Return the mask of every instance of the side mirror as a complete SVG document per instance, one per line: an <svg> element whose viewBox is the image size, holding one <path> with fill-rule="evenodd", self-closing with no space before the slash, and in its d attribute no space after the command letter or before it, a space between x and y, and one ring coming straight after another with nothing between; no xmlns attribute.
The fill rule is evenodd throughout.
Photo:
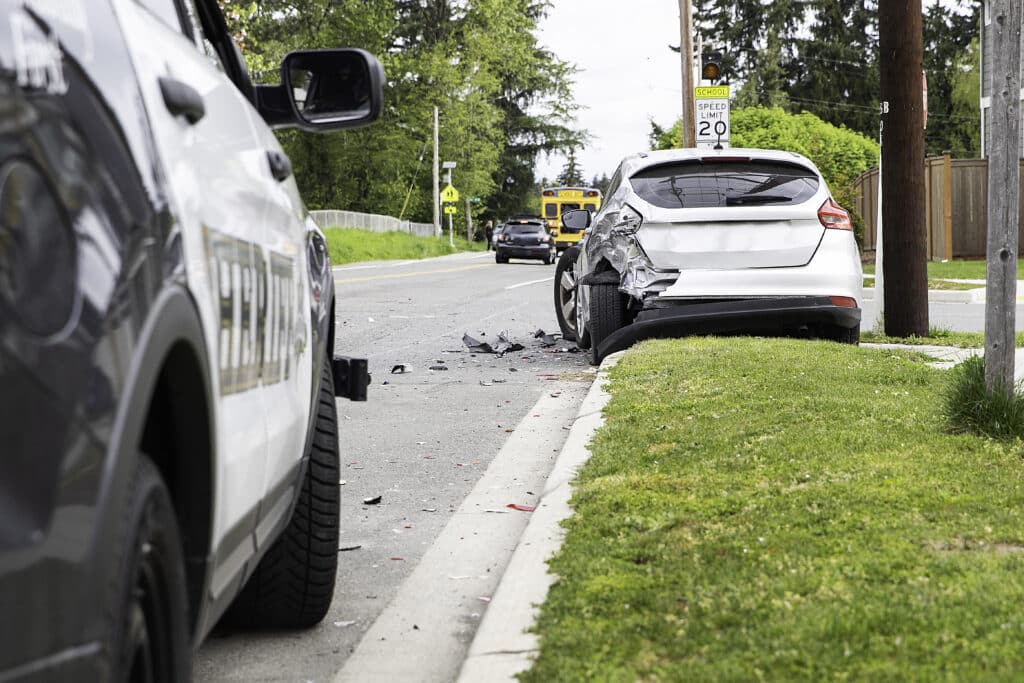
<svg viewBox="0 0 1024 683"><path fill-rule="evenodd" d="M573 231L579 231L590 227L592 218L590 211L583 209L575 209L564 212L561 217L562 225L566 228Z"/></svg>
<svg viewBox="0 0 1024 683"><path fill-rule="evenodd" d="M378 119L382 111L384 74L382 66L374 56L365 51L357 49L334 49L290 52L282 62L281 86L261 86L257 88L260 112L268 123L275 127L296 127L313 132L325 132L364 126Z"/></svg>

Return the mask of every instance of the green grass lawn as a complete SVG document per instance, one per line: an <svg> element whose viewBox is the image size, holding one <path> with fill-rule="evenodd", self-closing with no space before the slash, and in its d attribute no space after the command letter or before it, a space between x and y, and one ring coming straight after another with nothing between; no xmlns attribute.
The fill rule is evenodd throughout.
<svg viewBox="0 0 1024 683"><path fill-rule="evenodd" d="M933 278L972 279L986 280L986 262L982 260L954 260L946 262L929 261L927 265L928 277ZM1018 259L1017 268L1018 278L1024 277L1024 259ZM864 273L874 274L875 270L873 264L864 266Z"/></svg>
<svg viewBox="0 0 1024 683"><path fill-rule="evenodd" d="M590 444L594 455L578 476L565 543L550 565L558 578L540 612L540 656L523 681L934 681L1019 680L1024 667L1024 445L944 433L938 411L948 375L925 365L920 354L799 340L689 338L646 342L633 348L613 371L607 422Z"/></svg>
<svg viewBox="0 0 1024 683"><path fill-rule="evenodd" d="M323 231L327 238L330 257L333 265L338 265L360 261L418 259L445 255L465 251L484 251L485 245L481 242L467 242L464 237L455 236L455 249L449 247L449 239L446 234L439 239L434 237L417 237L403 232L391 232L379 233L359 229L339 228L328 228Z"/></svg>

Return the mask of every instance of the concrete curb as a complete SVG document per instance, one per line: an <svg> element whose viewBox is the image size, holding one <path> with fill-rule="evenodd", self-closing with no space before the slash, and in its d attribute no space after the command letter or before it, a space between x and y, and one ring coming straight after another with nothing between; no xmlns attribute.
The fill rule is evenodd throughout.
<svg viewBox="0 0 1024 683"><path fill-rule="evenodd" d="M932 303L958 303L971 304L984 303L986 299L985 294L986 291L984 286L979 288L968 290L929 290L928 295L928 301ZM875 300L874 292L874 288L863 288L864 300L871 301Z"/></svg>
<svg viewBox="0 0 1024 683"><path fill-rule="evenodd" d="M604 424L603 410L610 398L605 388L609 380L606 372L623 356L621 351L606 358L601 366L599 374L581 405L577 416L548 478L539 503L516 547L472 642L458 678L459 683L475 683L481 681L515 681L516 675L530 667L538 649L537 635L528 632L535 622L538 606L544 602L548 589L556 578L547 571L547 562L560 547L565 535L560 523L572 514L569 504L572 483L578 470L590 457L588 445L595 431Z"/></svg>

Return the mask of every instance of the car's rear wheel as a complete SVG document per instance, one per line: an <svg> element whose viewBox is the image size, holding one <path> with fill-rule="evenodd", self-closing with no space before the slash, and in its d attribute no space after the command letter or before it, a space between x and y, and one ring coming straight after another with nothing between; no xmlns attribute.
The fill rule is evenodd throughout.
<svg viewBox="0 0 1024 683"><path fill-rule="evenodd" d="M172 682L189 679L191 672L191 651L188 632L188 602L181 540L171 498L157 468L146 456L140 456L120 523L121 553L113 584L118 598L110 603L117 610L112 615L108 646L112 668L111 680L149 683Z"/></svg>
<svg viewBox="0 0 1024 683"><path fill-rule="evenodd" d="M496 264L503 264L508 263L509 260L507 256L500 255L500 252L496 252L495 258Z"/></svg>
<svg viewBox="0 0 1024 683"><path fill-rule="evenodd" d="M626 296L619 291L617 285L611 284L597 284L590 286L589 297L589 324L591 364L596 365L600 363L602 359L599 350L600 345L606 338L626 324Z"/></svg>
<svg viewBox="0 0 1024 683"><path fill-rule="evenodd" d="M226 615L227 621L233 625L263 628L306 628L316 625L326 616L333 598L337 567L337 546L339 535L339 452L336 409L330 360L325 357L317 403L313 437L299 499L285 531L268 551Z"/></svg>
<svg viewBox="0 0 1024 683"><path fill-rule="evenodd" d="M578 247L574 247L564 251L559 258L556 267L554 278L554 302L556 317L563 338L572 341L577 341L576 316L577 294L574 267L579 251Z"/></svg>

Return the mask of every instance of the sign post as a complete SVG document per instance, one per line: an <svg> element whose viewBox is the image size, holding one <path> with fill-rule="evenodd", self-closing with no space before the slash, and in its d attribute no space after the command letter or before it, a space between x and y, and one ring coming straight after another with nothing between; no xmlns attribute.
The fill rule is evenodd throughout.
<svg viewBox="0 0 1024 683"><path fill-rule="evenodd" d="M694 88L695 104L696 144L697 148L705 148L721 149L729 147L730 131L730 104L729 97L730 85L717 85L715 86L699 86Z"/></svg>
<svg viewBox="0 0 1024 683"><path fill-rule="evenodd" d="M448 215L449 238L450 246L454 247L453 228L453 220L452 216L456 213L456 209L455 205L458 201L460 196L458 191L449 183L440 193L441 201L445 204L444 213ZM454 162L445 162L450 163L454 166Z"/></svg>

